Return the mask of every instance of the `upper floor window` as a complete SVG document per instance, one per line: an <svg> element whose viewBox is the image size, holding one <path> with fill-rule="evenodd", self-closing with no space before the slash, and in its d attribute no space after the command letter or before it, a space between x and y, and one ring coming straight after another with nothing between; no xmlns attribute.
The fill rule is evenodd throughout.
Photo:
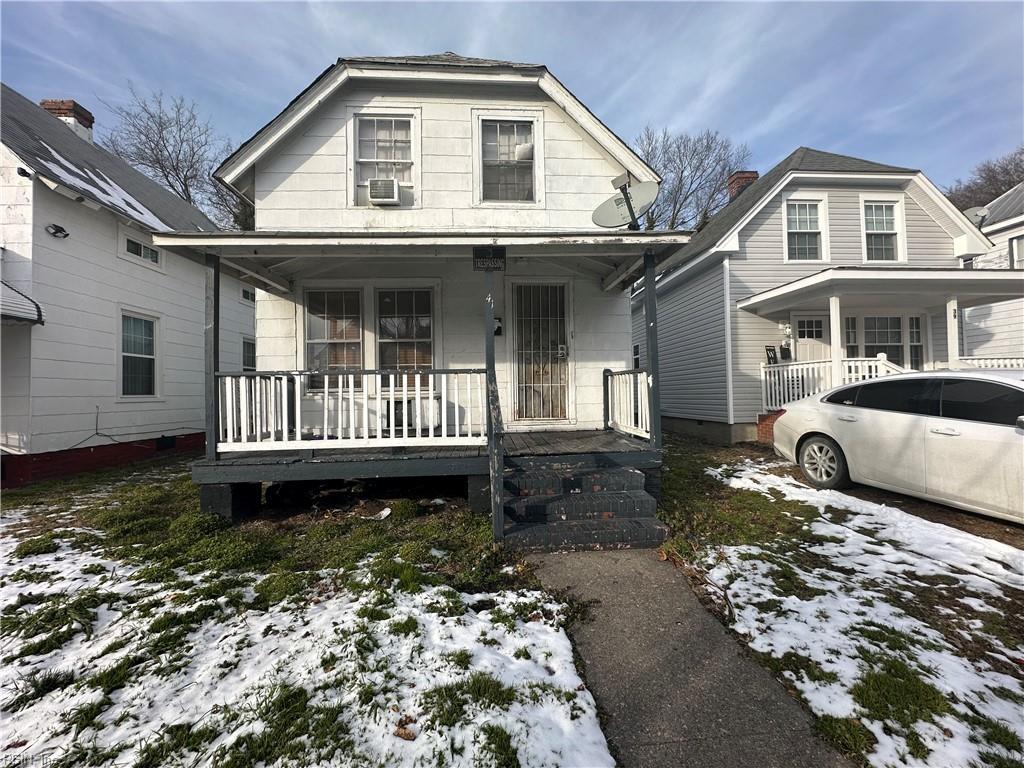
<svg viewBox="0 0 1024 768"><path fill-rule="evenodd" d="M892 202L864 202L864 211L865 261L875 261L888 262L901 260L898 244L896 216L896 204Z"/></svg>
<svg viewBox="0 0 1024 768"><path fill-rule="evenodd" d="M813 261L822 259L822 236L819 221L819 202L788 201L786 208L787 240L787 260L804 260Z"/></svg>
<svg viewBox="0 0 1024 768"><path fill-rule="evenodd" d="M482 148L482 201L535 201L534 144L534 125L532 121L483 120L481 124Z"/></svg>
<svg viewBox="0 0 1024 768"><path fill-rule="evenodd" d="M412 118L386 117L357 117L355 150L356 158L356 201L358 205L368 205L368 184L371 179L396 179L401 185L411 185L413 181L412 170Z"/></svg>
<svg viewBox="0 0 1024 768"><path fill-rule="evenodd" d="M156 249L130 237L125 237L125 251L129 254L154 264L160 264L160 252Z"/></svg>

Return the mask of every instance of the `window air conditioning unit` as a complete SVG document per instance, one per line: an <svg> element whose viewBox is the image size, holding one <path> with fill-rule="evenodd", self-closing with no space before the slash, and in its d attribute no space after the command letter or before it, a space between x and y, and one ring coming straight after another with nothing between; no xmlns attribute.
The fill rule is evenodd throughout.
<svg viewBox="0 0 1024 768"><path fill-rule="evenodd" d="M368 199L370 204L375 205L395 205L399 204L399 184L397 179L370 179L368 183Z"/></svg>

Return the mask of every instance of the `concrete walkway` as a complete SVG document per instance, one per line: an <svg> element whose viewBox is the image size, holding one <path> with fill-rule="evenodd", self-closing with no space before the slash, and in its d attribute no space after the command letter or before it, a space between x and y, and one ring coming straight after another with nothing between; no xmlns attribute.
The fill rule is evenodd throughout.
<svg viewBox="0 0 1024 768"><path fill-rule="evenodd" d="M542 582L551 589L567 589L577 598L592 602L589 619L573 629L573 638L584 661L587 682L607 720L602 724L615 756L624 768L659 766L670 768L745 768L850 767L848 762L812 733L810 718L766 669L746 654L724 626L699 603L684 575L649 549L541 555L532 558Z"/></svg>

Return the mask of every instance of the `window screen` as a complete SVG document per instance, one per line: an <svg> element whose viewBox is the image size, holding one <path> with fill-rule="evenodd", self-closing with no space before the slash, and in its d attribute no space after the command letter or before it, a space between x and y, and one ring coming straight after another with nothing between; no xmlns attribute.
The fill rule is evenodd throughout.
<svg viewBox="0 0 1024 768"><path fill-rule="evenodd" d="M1017 418L1024 415L1024 391L991 382L967 379L944 379L942 383L942 397L941 416L948 418L1014 426Z"/></svg>
<svg viewBox="0 0 1024 768"><path fill-rule="evenodd" d="M892 381L883 380L861 385L856 400L856 407L923 415L938 415L937 380L923 378L921 379L903 379Z"/></svg>

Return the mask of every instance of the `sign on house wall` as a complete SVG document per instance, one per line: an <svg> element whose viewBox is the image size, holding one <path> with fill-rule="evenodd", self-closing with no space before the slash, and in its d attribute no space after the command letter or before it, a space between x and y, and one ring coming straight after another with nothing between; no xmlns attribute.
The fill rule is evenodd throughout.
<svg viewBox="0 0 1024 768"><path fill-rule="evenodd" d="M479 246L473 248L473 271L505 271L506 265L506 248L502 246Z"/></svg>

